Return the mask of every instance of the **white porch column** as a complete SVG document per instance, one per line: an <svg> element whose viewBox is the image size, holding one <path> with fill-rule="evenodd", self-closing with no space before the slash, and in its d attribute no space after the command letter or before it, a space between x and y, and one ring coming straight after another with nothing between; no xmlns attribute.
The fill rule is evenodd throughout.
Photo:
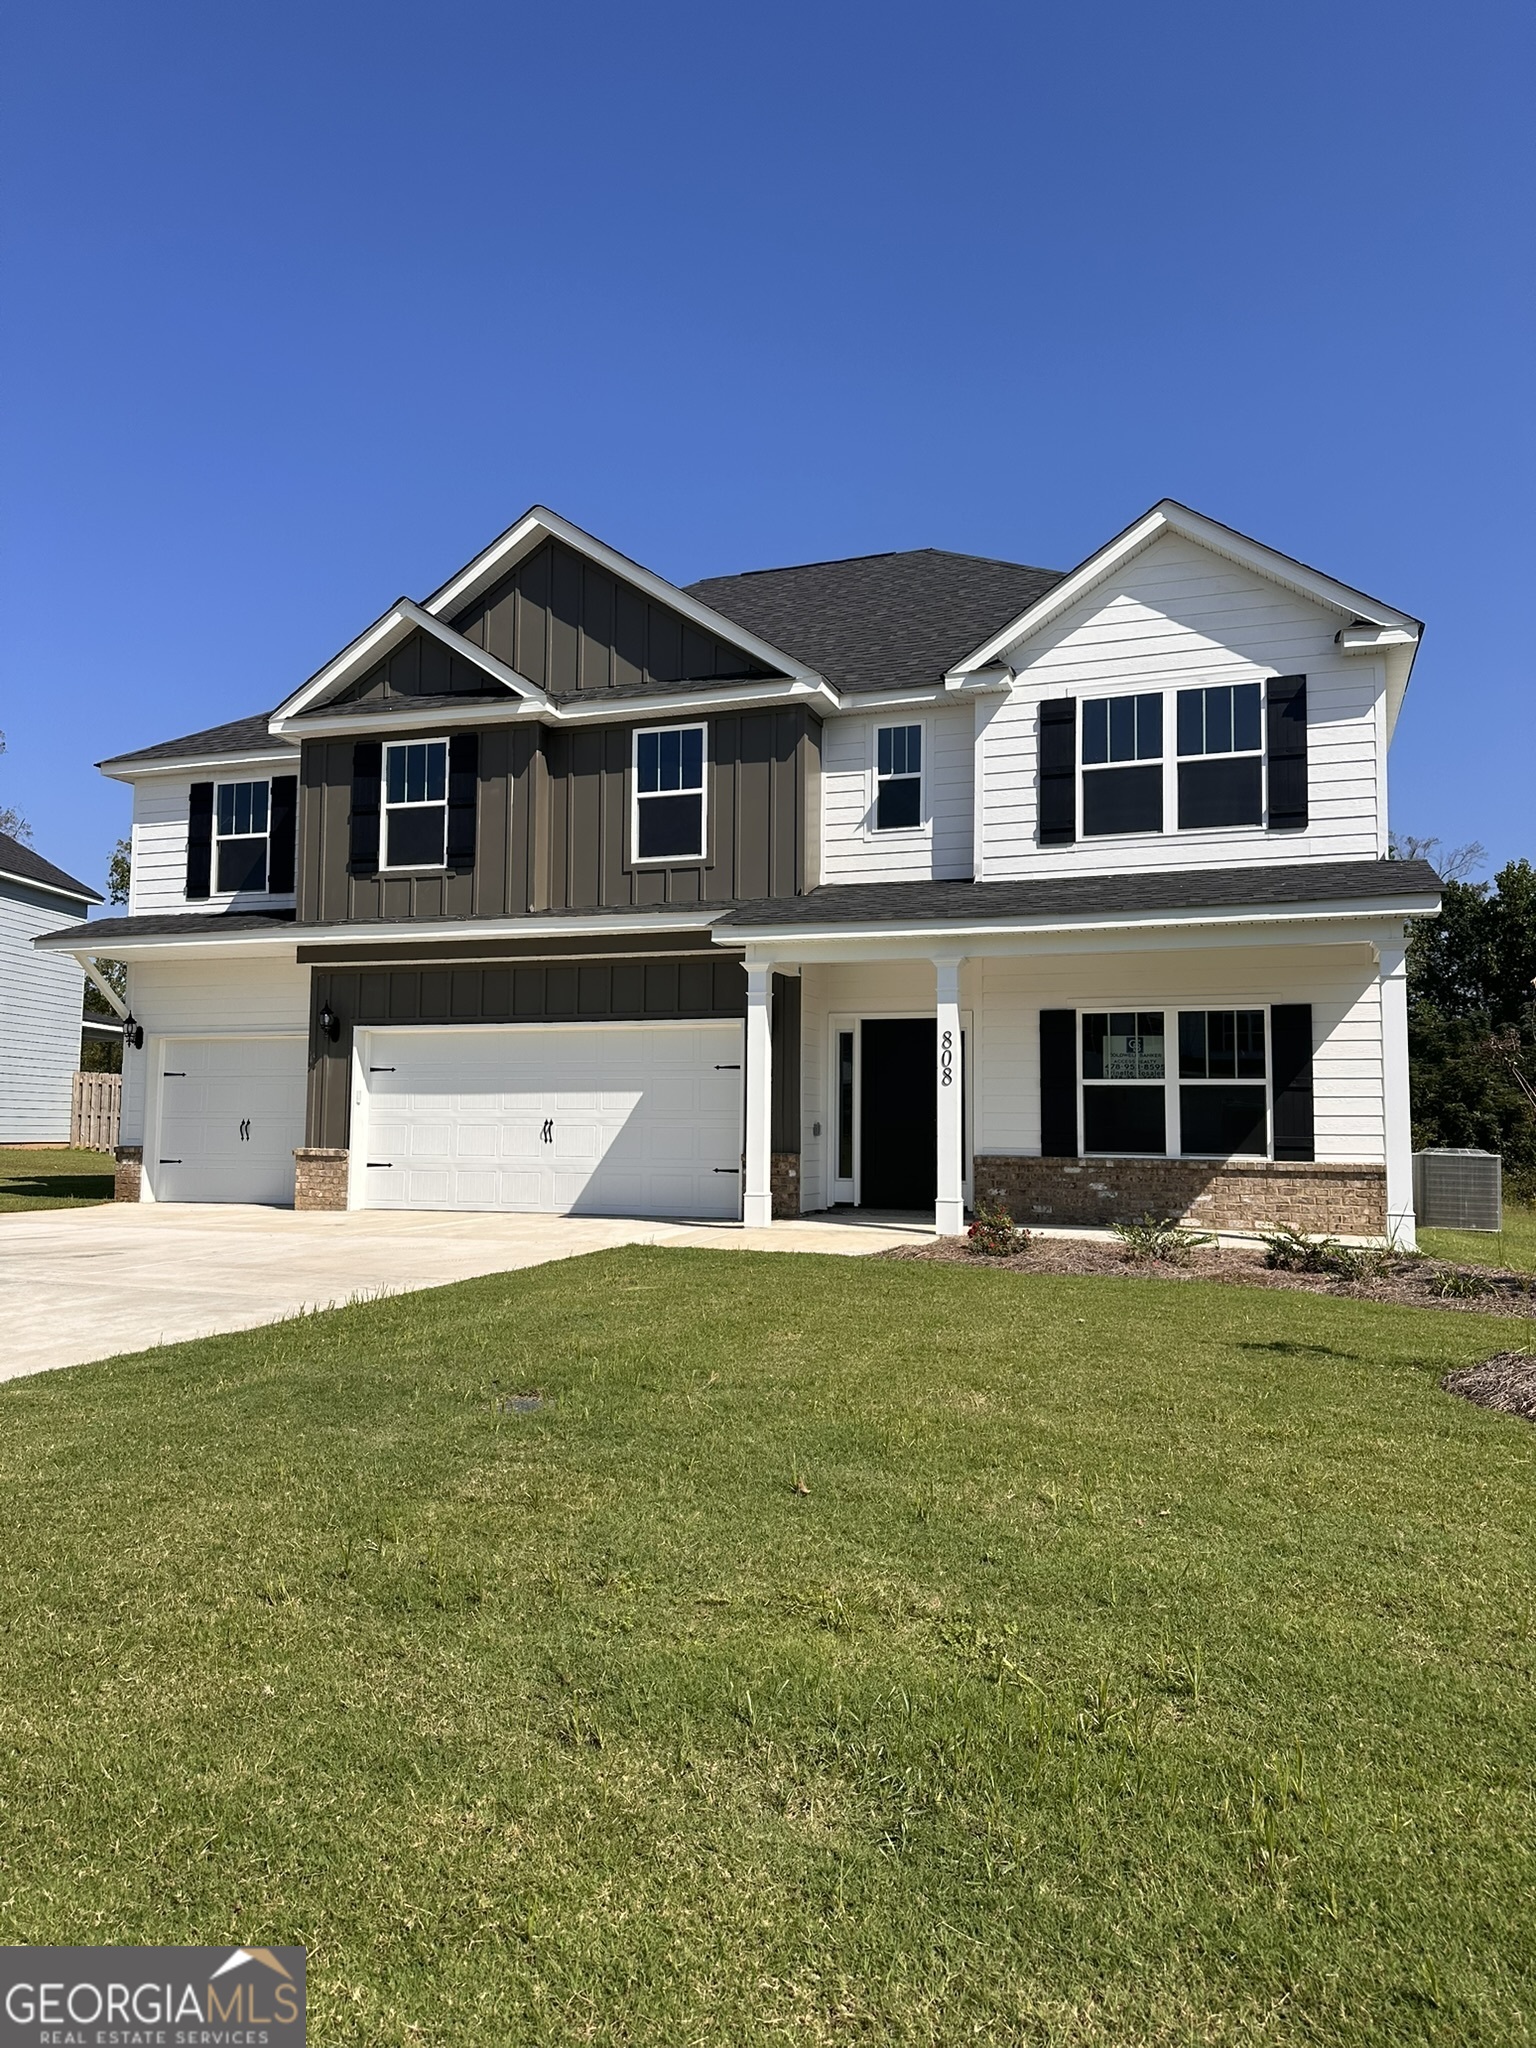
<svg viewBox="0 0 1536 2048"><path fill-rule="evenodd" d="M1389 1241L1408 1251L1417 1247L1412 1182L1412 1154L1405 947L1400 943L1377 947L1381 1012L1384 1128L1387 1189L1387 1229Z"/></svg>
<svg viewBox="0 0 1536 2048"><path fill-rule="evenodd" d="M937 1004L937 1161L936 1230L939 1235L957 1236L964 1231L963 1177L962 1046L960 1011L960 957L935 959Z"/></svg>
<svg viewBox="0 0 1536 2048"><path fill-rule="evenodd" d="M745 1128L745 1163L743 1221L747 1227L766 1227L771 1221L772 1057L771 1019L772 963L748 962L747 969Z"/></svg>

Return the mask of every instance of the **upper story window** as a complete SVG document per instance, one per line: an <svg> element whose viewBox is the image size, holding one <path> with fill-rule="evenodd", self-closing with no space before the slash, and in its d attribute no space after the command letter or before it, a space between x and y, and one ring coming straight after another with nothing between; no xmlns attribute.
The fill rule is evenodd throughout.
<svg viewBox="0 0 1536 2048"><path fill-rule="evenodd" d="M1163 830L1162 703L1161 694L1140 694L1082 702L1082 828L1084 836Z"/></svg>
<svg viewBox="0 0 1536 2048"><path fill-rule="evenodd" d="M384 747L384 868L419 868L444 866L448 807L448 742L444 739L391 743Z"/></svg>
<svg viewBox="0 0 1536 2048"><path fill-rule="evenodd" d="M874 825L877 832L917 828L922 823L922 728L920 723L877 728L876 742L876 784Z"/></svg>
<svg viewBox="0 0 1536 2048"><path fill-rule="evenodd" d="M270 784L265 780L216 784L214 811L216 857L215 862L216 888L219 893L264 892L267 887Z"/></svg>
<svg viewBox="0 0 1536 2048"><path fill-rule="evenodd" d="M1260 684L1254 683L1181 690L1177 692L1178 822L1180 829L1259 825L1263 822L1263 734Z"/></svg>
<svg viewBox="0 0 1536 2048"><path fill-rule="evenodd" d="M634 736L634 787L633 858L641 861L703 858L706 850L705 727L700 725L637 730Z"/></svg>

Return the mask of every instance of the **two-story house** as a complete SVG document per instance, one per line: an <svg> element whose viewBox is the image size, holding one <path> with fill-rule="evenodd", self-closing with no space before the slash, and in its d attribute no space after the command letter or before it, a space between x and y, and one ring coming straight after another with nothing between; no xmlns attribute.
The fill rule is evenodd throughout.
<svg viewBox="0 0 1536 2048"><path fill-rule="evenodd" d="M671 584L537 507L420 604L403 598L272 711L103 763L135 791L130 912L38 942L130 968L119 1192L126 1199L770 1218L842 1204L930 1212L951 1233L971 1200L999 1198L1024 1222L1096 1222L1152 1210L1235 1230L1265 1222L1411 1241L1404 921L1438 909L1433 870L1387 859L1386 755L1422 630L1404 613L1187 509L1164 501L1069 574L930 550Z"/></svg>

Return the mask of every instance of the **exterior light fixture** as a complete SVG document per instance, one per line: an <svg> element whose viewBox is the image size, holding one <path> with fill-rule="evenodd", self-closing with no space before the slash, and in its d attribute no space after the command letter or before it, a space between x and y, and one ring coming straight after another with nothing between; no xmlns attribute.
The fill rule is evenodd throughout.
<svg viewBox="0 0 1536 2048"><path fill-rule="evenodd" d="M142 1049L144 1042L144 1029L136 1020L130 1011L123 1022L123 1042L125 1047L137 1050Z"/></svg>
<svg viewBox="0 0 1536 2048"><path fill-rule="evenodd" d="M322 1008L319 1019L320 1030L325 1037L333 1043L339 1039L341 1024L340 1019L327 1002Z"/></svg>

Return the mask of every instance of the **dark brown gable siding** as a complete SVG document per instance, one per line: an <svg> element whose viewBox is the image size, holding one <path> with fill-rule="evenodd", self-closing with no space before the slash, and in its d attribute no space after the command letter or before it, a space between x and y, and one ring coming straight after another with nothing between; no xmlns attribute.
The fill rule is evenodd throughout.
<svg viewBox="0 0 1536 2048"><path fill-rule="evenodd" d="M506 686L431 635L418 629L387 657L337 696L336 703L455 695L506 698L511 694Z"/></svg>
<svg viewBox="0 0 1536 2048"><path fill-rule="evenodd" d="M705 681L771 677L778 672L696 626L558 540L550 540L450 622L454 629L554 695L691 680Z"/></svg>
<svg viewBox="0 0 1536 2048"><path fill-rule="evenodd" d="M818 807L820 725L801 705L722 715L708 720L708 852L705 860L656 868L631 860L630 781L635 721L585 727L487 726L480 733L477 855L473 870L441 876L354 875L349 866L352 740L306 741L302 756L300 924L500 918L536 912L686 905L794 895L814 885Z"/></svg>

